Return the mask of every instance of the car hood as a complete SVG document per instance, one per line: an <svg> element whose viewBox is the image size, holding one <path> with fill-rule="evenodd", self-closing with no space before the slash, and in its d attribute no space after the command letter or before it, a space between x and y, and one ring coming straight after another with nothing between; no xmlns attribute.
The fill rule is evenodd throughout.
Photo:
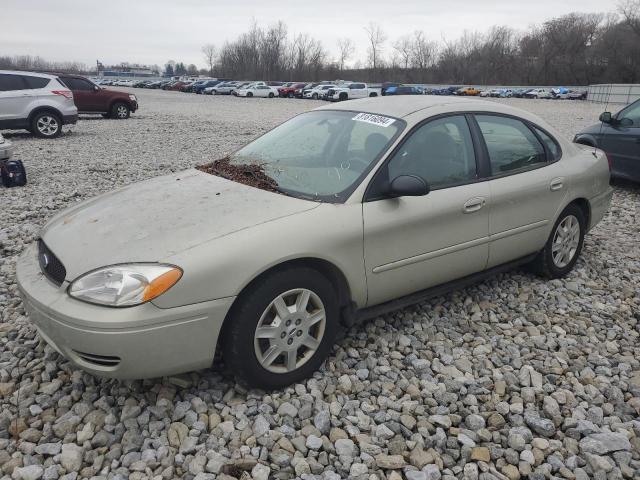
<svg viewBox="0 0 640 480"><path fill-rule="evenodd" d="M589 126L583 129L579 132L578 131L578 135L583 134L598 134L606 129L607 125L603 125L602 123L597 123Z"/></svg>
<svg viewBox="0 0 640 480"><path fill-rule="evenodd" d="M177 253L217 238L267 222L315 208L319 203L291 197L247 186L192 169L180 173L156 178L131 185L84 202L64 211L51 220L43 229L41 236L46 245L63 263L67 271L66 279L71 280L84 273L103 266L121 263L161 261Z"/></svg>

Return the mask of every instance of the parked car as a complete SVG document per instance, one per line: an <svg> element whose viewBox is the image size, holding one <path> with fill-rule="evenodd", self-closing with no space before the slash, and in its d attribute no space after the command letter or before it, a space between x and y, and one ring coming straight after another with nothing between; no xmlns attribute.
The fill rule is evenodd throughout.
<svg viewBox="0 0 640 480"><path fill-rule="evenodd" d="M102 113L104 117L119 119L125 119L129 118L131 113L136 111L139 107L136 95L120 91L108 89L104 89L82 76L65 74L59 75L59 79L73 92L73 99L79 113Z"/></svg>
<svg viewBox="0 0 640 480"><path fill-rule="evenodd" d="M399 85L401 86L388 86L385 90L385 96L398 95L422 95L423 91L420 87L414 86L405 86Z"/></svg>
<svg viewBox="0 0 640 480"><path fill-rule="evenodd" d="M611 164L612 177L630 180L636 182L640 182L640 99L632 103L613 115L608 111L600 115L600 122L584 129L574 137L574 142L603 150L606 152Z"/></svg>
<svg viewBox="0 0 640 480"><path fill-rule="evenodd" d="M191 92L191 87L197 82L186 82L181 86L180 86L179 90L184 93L188 93Z"/></svg>
<svg viewBox="0 0 640 480"><path fill-rule="evenodd" d="M167 86L163 88L170 91L180 91L183 87L189 83L189 82L176 81L171 83L167 85Z"/></svg>
<svg viewBox="0 0 640 480"><path fill-rule="evenodd" d="M518 98L522 98L529 92L534 89L528 88L520 88L518 89L514 89L513 92L513 97Z"/></svg>
<svg viewBox="0 0 640 480"><path fill-rule="evenodd" d="M311 89L304 89L304 98L316 100L325 98L329 90L335 88L336 86L332 84L320 84L315 87Z"/></svg>
<svg viewBox="0 0 640 480"><path fill-rule="evenodd" d="M254 85L252 86L247 86L236 90L235 94L240 97L265 97L272 98L278 96L278 92L277 88L265 85Z"/></svg>
<svg viewBox="0 0 640 480"><path fill-rule="evenodd" d="M0 130L9 129L25 129L42 138L52 138L57 137L61 134L63 125L76 123L78 119L78 111L74 103L73 94L56 76L52 75L29 72L0 70Z"/></svg>
<svg viewBox="0 0 640 480"><path fill-rule="evenodd" d="M299 82L297 83L294 82L286 86L278 87L278 92L280 97L294 98L296 90L298 90L306 86L308 84Z"/></svg>
<svg viewBox="0 0 640 480"><path fill-rule="evenodd" d="M223 82L211 87L206 88L203 93L211 95L228 95L232 93L240 84L237 82Z"/></svg>
<svg viewBox="0 0 640 480"><path fill-rule="evenodd" d="M464 96L478 96L481 92L482 91L474 87L465 87L458 89L456 92L457 95Z"/></svg>
<svg viewBox="0 0 640 480"><path fill-rule="evenodd" d="M7 160L12 157L13 151L13 147L11 142L3 137L0 133L0 161Z"/></svg>
<svg viewBox="0 0 640 480"><path fill-rule="evenodd" d="M577 91L570 91L566 97L570 100L586 100L588 95L588 91L586 90L581 90Z"/></svg>
<svg viewBox="0 0 640 480"><path fill-rule="evenodd" d="M545 99L551 99L552 97L551 91L547 89L537 88L538 89L533 89L527 93L525 95L526 98Z"/></svg>
<svg viewBox="0 0 640 480"><path fill-rule="evenodd" d="M340 322L349 325L360 319L378 315L525 263L544 277L558 278L570 273L578 259L586 233L603 218L612 198L607 160L602 151L587 151L566 140L538 116L503 105L471 99L402 96L356 100L347 104L329 105L296 116L217 163L137 183L76 205L52 218L16 262L17 283L26 311L43 339L75 366L98 376L121 378L157 377L210 367L219 344L227 367L244 385L266 389L280 388L310 376L330 353ZM228 180L217 170L238 173Z"/></svg>
<svg viewBox="0 0 640 480"><path fill-rule="evenodd" d="M381 95L381 88L374 88L370 87L365 83L354 82L349 84L337 86L333 88L333 93L329 96L328 94L328 100L335 101L340 101L371 97L375 97Z"/></svg>
<svg viewBox="0 0 640 480"><path fill-rule="evenodd" d="M197 94L203 94L206 88L214 88L219 85L223 84L224 82L220 80L206 80L193 87L192 90Z"/></svg>
<svg viewBox="0 0 640 480"><path fill-rule="evenodd" d="M513 95L513 90L509 89L501 89L499 96L501 98L511 98Z"/></svg>
<svg viewBox="0 0 640 480"><path fill-rule="evenodd" d="M306 92L312 90L318 86L323 84L323 83L324 82L314 82L308 84L300 90L299 95L297 92L296 96L299 98L308 98L306 97L305 96ZM327 84L328 83L324 83L325 84Z"/></svg>

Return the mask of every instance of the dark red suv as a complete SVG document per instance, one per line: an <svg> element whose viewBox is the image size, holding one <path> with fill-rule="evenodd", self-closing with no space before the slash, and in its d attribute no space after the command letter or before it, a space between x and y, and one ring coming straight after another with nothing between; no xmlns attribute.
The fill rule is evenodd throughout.
<svg viewBox="0 0 640 480"><path fill-rule="evenodd" d="M104 89L82 76L64 75L58 75L59 79L73 92L74 100L79 113L102 113L104 117L123 119L129 118L131 112L135 112L139 106L135 95L120 91Z"/></svg>

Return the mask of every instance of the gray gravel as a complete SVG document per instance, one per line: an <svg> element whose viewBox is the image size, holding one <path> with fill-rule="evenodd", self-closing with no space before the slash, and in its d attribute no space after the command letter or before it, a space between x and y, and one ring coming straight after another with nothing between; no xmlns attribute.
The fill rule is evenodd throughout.
<svg viewBox="0 0 640 480"><path fill-rule="evenodd" d="M0 477L16 479L98 478L129 479L337 479L345 478L398 480L560 478L571 480L640 478L640 306L639 189L620 185L606 219L587 237L581 260L568 278L546 282L519 270L344 331L323 369L307 381L276 393L248 392L233 383L219 367L174 378L129 382L102 380L78 371L41 341L23 311L14 280L16 256L36 237L39 227L58 210L117 186L216 159L288 117L318 105L312 101L203 97L175 92L137 91L143 108L128 121L84 119L59 140L35 140L26 133L8 133L28 170L28 187L0 191ZM543 116L569 137L596 118L602 106L581 103L515 100L507 101Z"/></svg>

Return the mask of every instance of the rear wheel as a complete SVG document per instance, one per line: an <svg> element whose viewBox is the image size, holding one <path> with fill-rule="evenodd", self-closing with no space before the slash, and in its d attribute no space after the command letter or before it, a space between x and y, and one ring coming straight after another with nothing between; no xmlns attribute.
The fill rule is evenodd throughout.
<svg viewBox="0 0 640 480"><path fill-rule="evenodd" d="M274 98L274 93L272 92L271 91L268 95L269 98Z"/></svg>
<svg viewBox="0 0 640 480"><path fill-rule="evenodd" d="M121 119L126 119L130 117L130 109L128 105L122 102L117 102L112 106L111 113L112 118Z"/></svg>
<svg viewBox="0 0 640 480"><path fill-rule="evenodd" d="M251 92L247 92L246 96L249 97L253 97L253 93Z"/></svg>
<svg viewBox="0 0 640 480"><path fill-rule="evenodd" d="M549 278L559 278L564 276L572 270L582 249L586 230L586 219L583 210L574 203L565 208L558 218L543 249L534 260L531 265L536 273Z"/></svg>
<svg viewBox="0 0 640 480"><path fill-rule="evenodd" d="M308 377L321 365L332 347L337 330L339 310L336 294L330 282L320 272L304 267L296 267L274 273L242 295L228 320L228 327L223 336L224 360L241 383L254 388L271 389L280 388Z"/></svg>
<svg viewBox="0 0 640 480"><path fill-rule="evenodd" d="M343 101L347 100L347 94L343 92L339 96L339 100Z"/></svg>
<svg viewBox="0 0 640 480"><path fill-rule="evenodd" d="M41 138L54 138L60 136L62 129L62 121L58 115L50 112L42 112L37 114L32 118L30 131L35 135Z"/></svg>
<svg viewBox="0 0 640 480"><path fill-rule="evenodd" d="M313 93L312 95L312 99L316 100L318 99L318 95L317 93Z"/></svg>

